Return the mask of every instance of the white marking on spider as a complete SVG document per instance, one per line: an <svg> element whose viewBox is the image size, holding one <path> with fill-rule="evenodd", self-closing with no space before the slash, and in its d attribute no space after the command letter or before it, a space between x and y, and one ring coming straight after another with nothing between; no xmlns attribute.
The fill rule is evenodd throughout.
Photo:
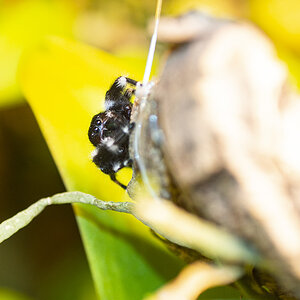
<svg viewBox="0 0 300 300"><path fill-rule="evenodd" d="M127 82L126 78L123 76L119 78L117 84L118 87L122 87L122 88L126 86Z"/></svg>
<svg viewBox="0 0 300 300"><path fill-rule="evenodd" d="M127 125L123 127L122 130L125 134L129 134L129 127Z"/></svg>
<svg viewBox="0 0 300 300"><path fill-rule="evenodd" d="M93 158L97 155L99 150L97 149L99 148L95 148L91 153L91 158L93 161Z"/></svg>
<svg viewBox="0 0 300 300"><path fill-rule="evenodd" d="M118 162L114 164L113 167L114 172L117 172L120 168L121 164Z"/></svg>
<svg viewBox="0 0 300 300"><path fill-rule="evenodd" d="M102 143L108 147L112 147L110 146L114 145L115 141L113 138L109 137L105 137L102 141Z"/></svg>
<svg viewBox="0 0 300 300"><path fill-rule="evenodd" d="M106 116L110 118L114 116L113 115L111 111L109 110L105 112Z"/></svg>
<svg viewBox="0 0 300 300"><path fill-rule="evenodd" d="M112 100L106 100L105 103L105 110L109 110L112 106L113 108L113 106L115 102Z"/></svg>
<svg viewBox="0 0 300 300"><path fill-rule="evenodd" d="M119 147L118 146L113 144L114 145L109 146L108 149L109 151L114 152L118 152L119 151Z"/></svg>
<svg viewBox="0 0 300 300"><path fill-rule="evenodd" d="M124 162L124 166L127 166L129 164L129 160L125 160Z"/></svg>
<svg viewBox="0 0 300 300"><path fill-rule="evenodd" d="M115 144L115 140L114 139L110 137L107 137L103 139L102 142L108 149L109 151L114 152L118 152L119 150L119 146Z"/></svg>

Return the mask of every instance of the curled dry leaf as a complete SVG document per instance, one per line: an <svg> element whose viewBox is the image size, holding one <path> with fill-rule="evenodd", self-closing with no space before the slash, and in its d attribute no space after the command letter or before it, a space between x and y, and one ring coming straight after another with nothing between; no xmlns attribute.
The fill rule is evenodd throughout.
<svg viewBox="0 0 300 300"><path fill-rule="evenodd" d="M242 272L239 268L235 267L218 267L205 263L197 261L190 265L185 268L179 275L175 280L166 285L162 288L154 295L146 299L149 300L183 300L181 299L190 300L197 299L200 293L209 288L215 287L215 286L228 284L233 282L238 279Z"/></svg>

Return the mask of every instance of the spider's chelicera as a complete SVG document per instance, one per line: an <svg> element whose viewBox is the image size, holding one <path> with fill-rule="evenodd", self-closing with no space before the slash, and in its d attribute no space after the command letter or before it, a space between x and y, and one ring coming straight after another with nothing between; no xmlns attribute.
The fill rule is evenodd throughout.
<svg viewBox="0 0 300 300"><path fill-rule="evenodd" d="M134 123L130 123L130 119L132 106L130 99L135 91L136 81L126 77L122 76L117 78L105 95L105 111L97 114L92 118L88 133L89 139L96 148L92 153L93 162L98 166L103 173L108 174L113 181L126 190L126 186L119 182L114 174L124 167L132 167L132 161L129 156L129 135L134 126ZM127 86L131 84L131 88Z"/></svg>

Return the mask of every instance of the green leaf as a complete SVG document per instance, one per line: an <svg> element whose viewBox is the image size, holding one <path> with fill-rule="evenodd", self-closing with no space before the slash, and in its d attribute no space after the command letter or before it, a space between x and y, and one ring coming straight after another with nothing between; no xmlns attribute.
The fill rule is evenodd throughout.
<svg viewBox="0 0 300 300"><path fill-rule="evenodd" d="M124 191L111 181L108 176L103 174L92 164L89 154L93 148L88 141L87 132L91 118L96 113L103 109L103 100L105 92L117 76L124 74L137 80L141 79L145 63L144 59L132 58L128 59L118 58L101 51L70 41L54 37L48 39L35 50L27 53L22 60L20 71L20 79L24 93L34 112L67 188L70 191L78 190L92 194L103 200L118 200L126 198ZM182 265L179 261L164 250L161 246L151 235L146 227L130 216L112 212L103 212L92 207L77 204L74 208L89 262L97 292L102 299L141 299L145 294L153 291L174 276ZM118 177L123 182L129 181L130 172L125 169Z"/></svg>
<svg viewBox="0 0 300 300"><path fill-rule="evenodd" d="M10 290L2 288L0 288L0 299L5 300L29 300L32 299L28 297L17 292Z"/></svg>
<svg viewBox="0 0 300 300"><path fill-rule="evenodd" d="M17 77L17 69L20 57L23 50L39 42L45 35L52 34L56 34L70 36L75 16L75 11L73 7L65 2L53 0L52 1L38 0L25 0L21 1L8 1L0 4L0 71L0 106L8 105L19 102L23 100Z"/></svg>

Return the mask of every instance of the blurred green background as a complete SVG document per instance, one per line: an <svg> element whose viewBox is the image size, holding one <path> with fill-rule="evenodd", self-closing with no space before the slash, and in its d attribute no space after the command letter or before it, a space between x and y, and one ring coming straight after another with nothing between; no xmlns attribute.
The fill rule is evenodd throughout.
<svg viewBox="0 0 300 300"><path fill-rule="evenodd" d="M71 38L115 54L134 56L138 53L143 53L146 57L149 40L147 29L148 22L154 15L156 2L152 0L107 0L0 0L0 196L0 221L4 220L42 197L64 191L64 187L52 158L33 115L21 92L18 77L18 64L22 53L28 51L49 35ZM0 299L96 299L92 281L85 254L83 249L71 206L50 207L30 225L19 233L0 245ZM289 67L291 81L299 87L300 23L300 0L295 0L168 0L163 2L162 15L176 15L192 9L199 9L217 16L252 20L269 35L276 45L279 55Z"/></svg>

